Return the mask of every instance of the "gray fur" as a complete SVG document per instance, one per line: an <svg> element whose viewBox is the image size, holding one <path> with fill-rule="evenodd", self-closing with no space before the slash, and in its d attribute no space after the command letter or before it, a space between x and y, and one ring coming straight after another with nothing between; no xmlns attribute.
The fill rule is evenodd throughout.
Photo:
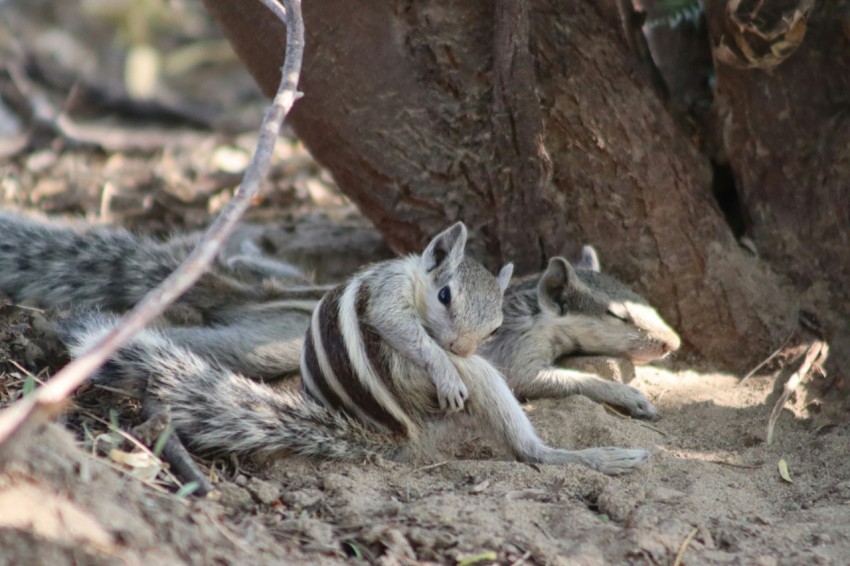
<svg viewBox="0 0 850 566"><path fill-rule="evenodd" d="M287 452L308 456L344 460L358 460L383 456L392 457L401 447L393 437L378 434L341 413L328 410L298 392L277 391L249 379L170 341L167 335L155 330L144 330L114 356L94 379L142 396L145 390L169 407L175 429L183 441L197 451L208 454L277 454ZM92 312L75 317L64 325L71 355L79 355L99 336L117 322L114 317Z"/></svg>
<svg viewBox="0 0 850 566"><path fill-rule="evenodd" d="M141 396L146 389L169 407L175 428L181 439L194 449L207 454L279 455L285 453L339 460L354 460L401 457L410 438L383 434L342 413L328 409L300 392L277 391L248 379L169 341L167 336L155 330L145 330L115 355L95 379ZM541 463L583 465L607 474L626 473L647 460L648 452L639 449L599 448L571 451L549 447L542 443L500 373L479 355L465 358L451 355L471 393L468 410L484 428L502 439L518 460ZM78 355L116 322L115 318L90 311L74 318L68 331L71 355ZM405 360L396 358L394 369L409 372L393 374L409 379L408 388L423 386L436 396L429 378Z"/></svg>
<svg viewBox="0 0 850 566"><path fill-rule="evenodd" d="M185 324L164 329L171 341L210 359L217 359L231 369L259 379L270 379L297 374L304 331L316 302L328 288L304 284L308 280L294 267L259 256L259 251L248 248L236 257L218 259L204 276L169 309L160 325L177 321ZM111 227L90 227L83 230L28 219L0 211L0 291L14 301L46 307L86 307L115 312L125 312L168 275L193 250L196 236L180 236L165 242L133 235L123 229Z"/></svg>
<svg viewBox="0 0 850 566"><path fill-rule="evenodd" d="M622 407L635 417L657 418L657 410L638 389L625 384L605 380L589 373L557 367L557 360L569 355L588 354L627 358L636 363L648 363L678 349L681 339L643 298L615 279L598 272L599 264L595 251L586 246L583 264L586 269L574 269L566 259L559 257L552 258L547 269L543 274L518 281L508 289L505 297L504 322L493 338L482 346L482 354L502 370L515 394L521 398L561 397L573 394L582 394L594 400Z"/></svg>
<svg viewBox="0 0 850 566"><path fill-rule="evenodd" d="M601 272L601 268L596 249L589 245L585 245L582 249L582 254L580 260L576 263L574 267L579 270L584 270L597 272Z"/></svg>
<svg viewBox="0 0 850 566"><path fill-rule="evenodd" d="M373 296L382 298L369 303L368 321L395 351L399 352L430 376L436 386L440 407L453 412L462 410L468 394L464 383L448 356L450 352L464 357L473 354L480 343L499 327L502 321L501 306L503 293L496 278L478 263L464 256L467 229L461 222L434 237L421 257L414 256L384 263L369 269L361 275L363 284L369 288ZM441 289L449 289L450 303L444 306L438 298Z"/></svg>
<svg viewBox="0 0 850 566"><path fill-rule="evenodd" d="M111 227L90 227L81 231L68 226L58 226L25 218L0 211L0 290L16 302L37 304L46 307L88 306L118 312L129 309L176 268L194 247L196 236L180 237L166 242L135 236L122 229ZM278 298L293 298L284 288L304 283L306 279L300 276L284 281L275 281L256 276L266 265L246 255L237 256L236 268L228 267L227 260L220 258L192 289L177 301L177 305L195 309L205 322L214 321L221 313L221 304L234 305L254 304Z"/></svg>
<svg viewBox="0 0 850 566"><path fill-rule="evenodd" d="M465 406L483 428L494 431L520 460L547 463L579 463L607 473L621 473L643 463L649 455L644 451L613 448L568 451L545 446L537 436L500 372L474 351L503 321L515 331L541 323L542 308L528 301L527 281L510 288L503 316L502 297L512 269L507 265L497 278L463 254L467 232L461 223L438 235L423 254L377 264L356 275L347 285L354 294L362 284L372 298L359 318L352 301L340 302L340 319L349 323L347 340L358 345L358 369L376 363L361 343L363 328L372 328L381 341L379 354L392 378L399 407L411 424L403 438L382 433L367 422L322 405L313 395L277 392L242 376L268 379L296 372L299 364L293 355L300 350L316 297L326 289L298 287L266 278L286 271L251 257L234 262L219 261L208 276L182 298L182 304L201 312L203 324L146 330L107 364L98 378L138 395L153 395L169 406L177 429L186 443L201 451L249 453L287 451L330 458L397 457L404 445L416 439L418 429L439 415L439 405L456 411ZM0 248L0 290L15 298L50 305L79 304L118 311L127 309L163 277L191 248L191 240L161 243L132 236L120 230L94 229L82 234L0 214L0 228L23 248L32 240L37 250L54 249L43 266L35 252ZM64 335L73 353L79 353L113 322L91 311L64 322ZM446 286L452 291L450 306L439 301L439 291ZM558 336L532 331L527 335L559 339L570 334L562 329ZM367 383L381 378L365 371L357 375ZM533 350L519 347L517 356L528 356ZM517 378L508 375L513 387Z"/></svg>

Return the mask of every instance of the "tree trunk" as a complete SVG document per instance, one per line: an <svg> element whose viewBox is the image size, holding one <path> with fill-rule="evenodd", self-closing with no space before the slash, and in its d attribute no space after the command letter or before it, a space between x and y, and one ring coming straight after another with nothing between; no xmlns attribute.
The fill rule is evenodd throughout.
<svg viewBox="0 0 850 566"><path fill-rule="evenodd" d="M817 313L828 339L832 342L832 368L846 375L850 357L850 228L850 113L847 108L850 91L850 1L773 0L761 6L744 2L732 13L723 2L706 3L710 35L715 47L717 110L724 127L724 143L748 223L746 230L761 254L779 271L787 274L801 291L801 303L805 309ZM799 48L792 52L787 45L799 42Z"/></svg>
<svg viewBox="0 0 850 566"><path fill-rule="evenodd" d="M536 0L532 2L446 1L428 2L326 0L303 4L307 41L301 87L305 95L292 112L292 124L313 155L333 173L339 186L379 228L398 253L420 249L428 236L460 218L474 231L481 255L492 266L511 259L522 273L541 269L550 255L574 256L584 242L598 247L605 269L643 291L696 351L719 363L741 369L767 354L784 339L795 320L795 305L771 273L739 248L712 198L710 165L677 129L648 83L647 73L632 60L620 33L599 16L592 1ZM283 48L282 27L265 14L260 3L204 0L267 95L275 90Z"/></svg>

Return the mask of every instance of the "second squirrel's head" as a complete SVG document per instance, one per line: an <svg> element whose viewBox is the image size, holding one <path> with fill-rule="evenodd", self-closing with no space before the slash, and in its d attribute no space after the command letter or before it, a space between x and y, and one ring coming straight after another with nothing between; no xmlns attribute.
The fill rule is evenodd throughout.
<svg viewBox="0 0 850 566"><path fill-rule="evenodd" d="M476 261L465 256L467 233L465 225L459 222L434 237L420 257L421 266L425 274L424 289L420 289L419 313L429 334L446 350L463 357L474 354L479 344L489 337L502 323L502 300L513 270L513 264L504 265L497 278Z"/></svg>
<svg viewBox="0 0 850 566"><path fill-rule="evenodd" d="M560 320L562 339L571 339L576 353L625 357L638 364L648 363L677 350L681 344L679 336L663 319L647 300L616 279L602 274L596 252L589 246L585 246L581 260L574 266L562 257L552 257L545 272L540 276L537 288L538 302L541 315Z"/></svg>

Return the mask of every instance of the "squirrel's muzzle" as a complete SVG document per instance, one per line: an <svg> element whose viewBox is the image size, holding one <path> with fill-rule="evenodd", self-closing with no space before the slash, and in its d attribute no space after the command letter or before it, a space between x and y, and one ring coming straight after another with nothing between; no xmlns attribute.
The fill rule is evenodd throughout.
<svg viewBox="0 0 850 566"><path fill-rule="evenodd" d="M473 338L467 338L465 339L461 338L452 342L449 347L452 353L461 357L468 357L474 354L479 343Z"/></svg>

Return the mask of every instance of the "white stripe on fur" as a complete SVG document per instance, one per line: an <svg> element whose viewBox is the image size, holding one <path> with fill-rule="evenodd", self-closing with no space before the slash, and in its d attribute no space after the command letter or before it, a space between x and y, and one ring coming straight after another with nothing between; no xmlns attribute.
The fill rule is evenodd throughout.
<svg viewBox="0 0 850 566"><path fill-rule="evenodd" d="M338 380L327 356L320 332L320 325L321 307L327 298L325 297L314 311L311 321L311 328L314 349L322 374L327 385L337 396L345 407L357 416L359 420L386 434L390 433L386 426L374 419L353 402L342 383ZM346 292L351 287L352 283L346 286ZM348 351L348 344L342 344ZM339 313L340 318L343 313Z"/></svg>
<svg viewBox="0 0 850 566"><path fill-rule="evenodd" d="M409 436L414 437L418 434L418 428L404 410L396 401L375 372L369 360L360 331L356 308L357 295L366 273L352 279L346 288L339 302L339 313L340 329L353 371L365 389L370 392L378 403L382 407L404 426Z"/></svg>

